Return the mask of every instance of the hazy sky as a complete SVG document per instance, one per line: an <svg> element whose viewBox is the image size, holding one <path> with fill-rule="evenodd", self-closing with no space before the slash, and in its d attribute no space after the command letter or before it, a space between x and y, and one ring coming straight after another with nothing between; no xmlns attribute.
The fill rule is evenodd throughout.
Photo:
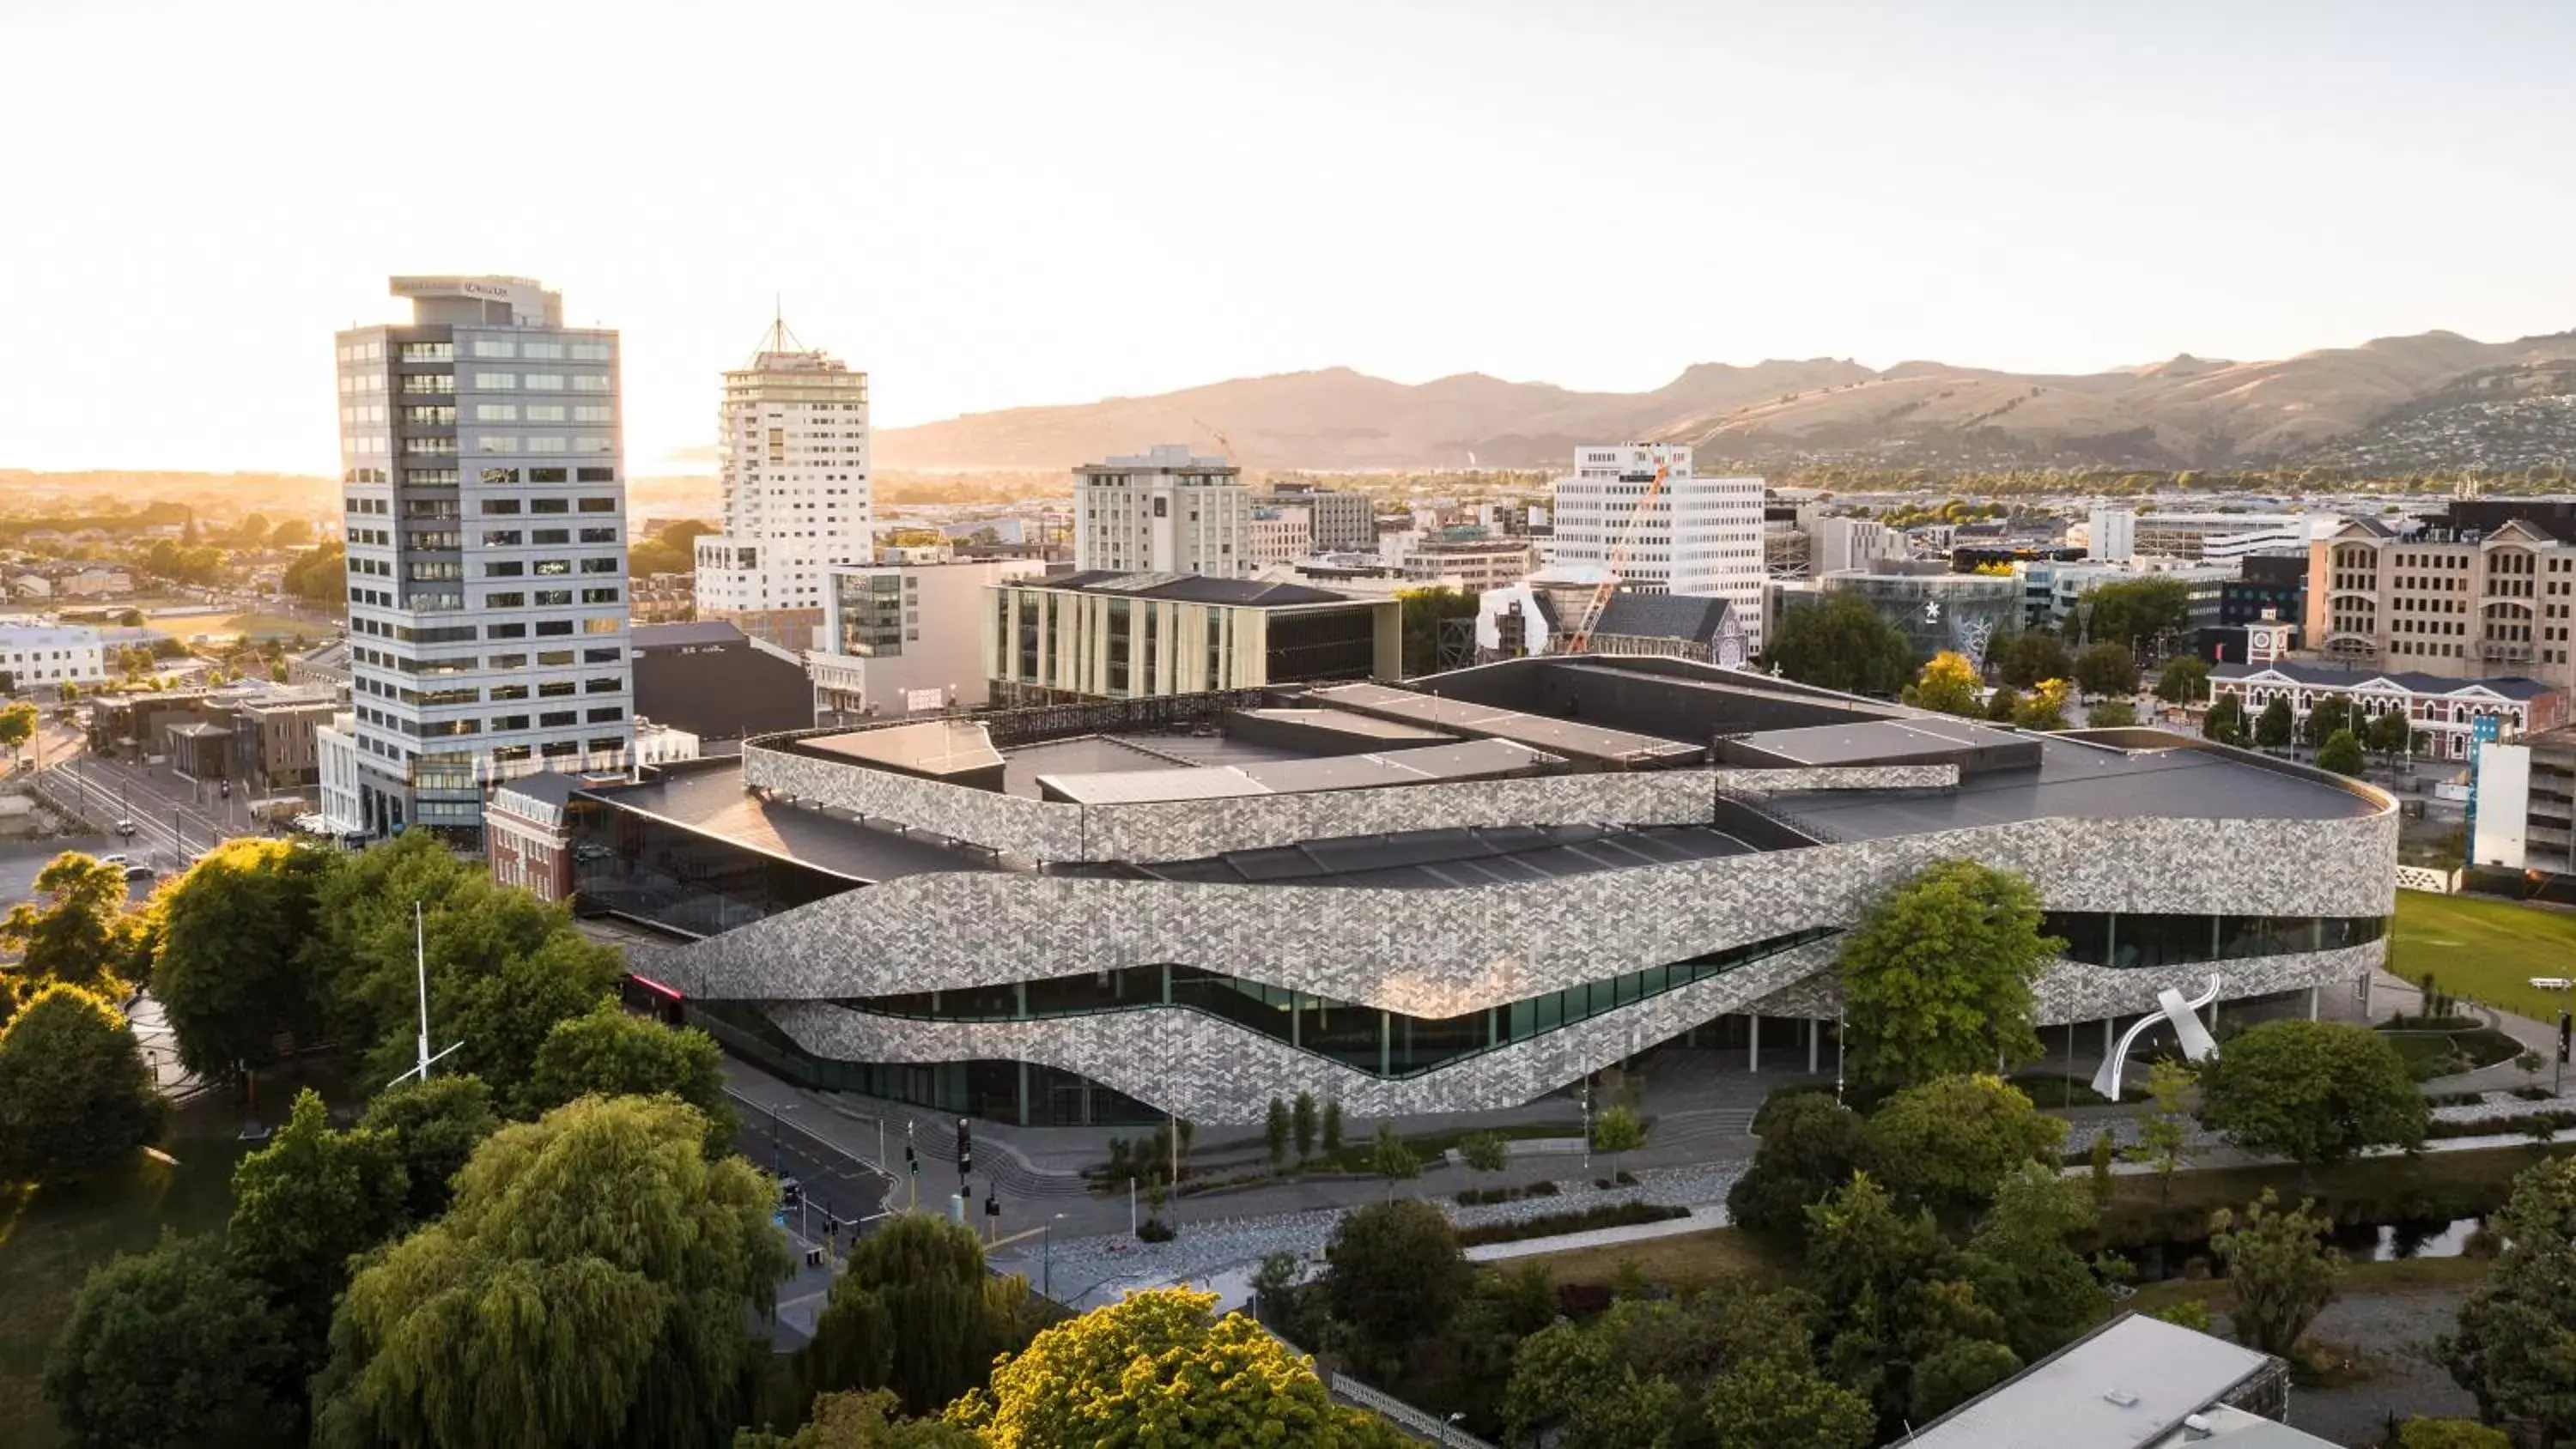
<svg viewBox="0 0 2576 1449"><path fill-rule="evenodd" d="M969 0L772 0L759 4L0 0L0 466L335 469L332 329L404 315L383 284L392 272L517 272L561 289L575 318L624 330L629 462L641 472L712 436L718 372L754 349L778 292L800 336L872 372L879 426L1336 364L1413 382L1468 370L1594 389L1651 389L1691 362L1827 355L2087 371L2176 353L2258 358L2441 326L2491 340L2576 326L2575 4L2395 3L1763 0L992 4Z"/></svg>

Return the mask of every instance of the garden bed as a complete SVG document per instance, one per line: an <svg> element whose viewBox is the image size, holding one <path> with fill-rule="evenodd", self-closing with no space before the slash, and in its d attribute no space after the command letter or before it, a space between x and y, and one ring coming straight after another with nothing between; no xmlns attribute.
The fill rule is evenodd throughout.
<svg viewBox="0 0 2576 1449"><path fill-rule="evenodd" d="M1666 1221L1689 1216L1689 1208L1645 1203L1632 1200L1543 1215L1520 1221L1481 1225L1460 1230L1457 1238L1462 1247L1556 1236L1601 1229Z"/></svg>

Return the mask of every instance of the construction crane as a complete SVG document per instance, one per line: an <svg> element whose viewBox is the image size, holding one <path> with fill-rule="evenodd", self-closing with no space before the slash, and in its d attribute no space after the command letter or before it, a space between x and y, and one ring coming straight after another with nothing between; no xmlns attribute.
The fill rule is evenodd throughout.
<svg viewBox="0 0 2576 1449"><path fill-rule="evenodd" d="M1572 632L1565 653L1587 653L1593 632L1597 627L1620 581L1620 571L1634 536L1648 507L1660 494L1667 478L1668 462L1659 461L1650 483L1634 504L1628 518L1613 543L1604 566L1605 571Z"/></svg>

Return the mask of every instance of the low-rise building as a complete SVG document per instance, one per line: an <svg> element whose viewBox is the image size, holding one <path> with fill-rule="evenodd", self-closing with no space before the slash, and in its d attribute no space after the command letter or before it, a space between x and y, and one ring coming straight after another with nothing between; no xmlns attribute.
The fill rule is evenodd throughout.
<svg viewBox="0 0 2576 1449"><path fill-rule="evenodd" d="M1459 587L1478 593L1512 584L1530 575L1536 566L1536 550L1530 539L1493 537L1479 530L1465 535L1427 538L1410 548L1402 563L1408 578L1427 583L1455 580Z"/></svg>
<svg viewBox="0 0 2576 1449"><path fill-rule="evenodd" d="M1311 511L1300 505L1261 505L1253 508L1246 525L1246 546L1254 568L1297 560L1314 552L1315 544Z"/></svg>
<svg viewBox="0 0 2576 1449"><path fill-rule="evenodd" d="M26 692L38 688L55 689L66 682L85 687L105 679L105 647L100 630L77 626L22 623L0 624L0 670L8 673L13 692Z"/></svg>
<svg viewBox="0 0 2576 1449"><path fill-rule="evenodd" d="M2332 1449L2332 1443L2282 1423L2289 1408L2289 1368L2283 1360L2208 1334L2132 1313L2103 1326L1913 1431L1904 1442L1908 1449L2175 1449Z"/></svg>
<svg viewBox="0 0 2576 1449"><path fill-rule="evenodd" d="M132 575L124 569L101 566L93 566L80 569L56 580L56 591L67 597L109 597L125 595L134 592Z"/></svg>
<svg viewBox="0 0 2576 1449"><path fill-rule="evenodd" d="M295 695L281 693L242 700L233 709L230 775L260 795L315 789L320 781L319 731L329 727L345 708L333 693Z"/></svg>
<svg viewBox="0 0 2576 1449"><path fill-rule="evenodd" d="M631 627L630 648L637 713L697 736L701 742L738 740L748 734L807 726L813 722L813 698L800 657L767 641L750 637L732 621L706 621Z"/></svg>
<svg viewBox="0 0 2576 1449"><path fill-rule="evenodd" d="M1364 493L1331 490L1313 486L1279 483L1252 501L1258 506L1306 508L1309 516L1312 550L1324 552L1370 552L1376 547L1376 510L1374 498Z"/></svg>
<svg viewBox="0 0 2576 1449"><path fill-rule="evenodd" d="M485 846L490 877L499 886L523 889L550 903L568 900L572 893L572 847L566 825L566 806L583 781L557 772L541 772L504 781L492 791L484 811Z"/></svg>
<svg viewBox="0 0 2576 1449"><path fill-rule="evenodd" d="M1402 677L1402 605L1394 599L1359 599L1304 586L1170 573L1121 574L1095 571L998 584L984 613L983 660L994 703L1020 705L1187 694L1296 682Z"/></svg>
<svg viewBox="0 0 2576 1449"><path fill-rule="evenodd" d="M925 555L831 569L826 594L822 645L804 658L818 712L842 718L891 718L910 713L981 708L989 697L982 642L991 586L1041 575L1044 566L1030 559L959 559L943 549Z"/></svg>
<svg viewBox="0 0 2576 1449"><path fill-rule="evenodd" d="M2405 713L2416 735L2415 756L2456 762L2470 759L2472 741L2483 727L2491 738L2508 739L2549 730L2566 722L2567 695L2556 686L2521 676L2466 680L2416 672L2386 672L2324 664L2279 660L2256 664L2218 664L2210 675L2212 698L2235 696L2250 720L2276 700L2286 701L2299 722L2328 697L2342 699L2371 719L2393 711Z"/></svg>
<svg viewBox="0 0 2576 1449"><path fill-rule="evenodd" d="M320 814L325 832L339 838L364 834L367 824L359 794L356 729L353 712L344 707L314 733Z"/></svg>

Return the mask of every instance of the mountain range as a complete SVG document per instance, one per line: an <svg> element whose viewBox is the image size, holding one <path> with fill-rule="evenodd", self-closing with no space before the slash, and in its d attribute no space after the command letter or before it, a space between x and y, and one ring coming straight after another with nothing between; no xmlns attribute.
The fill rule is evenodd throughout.
<svg viewBox="0 0 2576 1449"><path fill-rule="evenodd" d="M2373 430L2397 427L2418 467L2492 465L2483 455L2445 461L2442 439L2490 428L2500 408L2539 430L2537 457L2576 458L2576 408L2544 407L2522 418L2524 403L2576 394L2576 331L2492 344L2441 330L2254 363L2179 356L2165 362L2092 374L2024 374L1917 360L1878 370L1840 359L1692 365L1666 386L1644 393L1584 392L1469 373L1411 386L1340 368L1232 380L1160 395L998 411L877 433L877 463L896 469L1053 469L1176 441L1261 469L1347 470L1564 466L1578 444L1644 440L1691 442L1702 459L1774 465L1804 461L1959 467L2044 465L2195 469L2382 455Z"/></svg>

